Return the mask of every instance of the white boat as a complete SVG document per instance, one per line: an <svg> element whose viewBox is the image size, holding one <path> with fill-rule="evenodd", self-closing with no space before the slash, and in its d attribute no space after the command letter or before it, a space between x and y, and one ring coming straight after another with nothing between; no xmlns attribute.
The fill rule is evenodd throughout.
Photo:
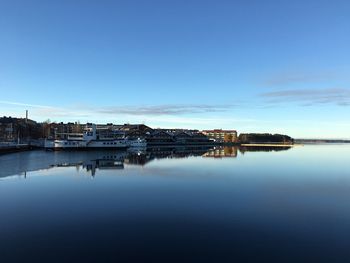
<svg viewBox="0 0 350 263"><path fill-rule="evenodd" d="M103 139L97 138L97 133L96 126L94 123L91 128L87 128L85 132L81 134L68 135L68 139L64 139L46 140L45 143L45 149L74 149L95 148L111 148L109 149L118 148L126 148L131 146L127 139Z"/></svg>

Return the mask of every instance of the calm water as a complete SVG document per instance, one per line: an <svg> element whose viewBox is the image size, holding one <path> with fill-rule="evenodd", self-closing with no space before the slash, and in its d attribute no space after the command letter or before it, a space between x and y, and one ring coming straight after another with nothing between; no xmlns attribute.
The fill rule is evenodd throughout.
<svg viewBox="0 0 350 263"><path fill-rule="evenodd" d="M204 149L171 149L135 150L131 152L96 151L80 152L53 152L37 151L0 155L0 262L210 262L349 262L350 251L350 145L318 145L282 149L229 148L212 150Z"/></svg>

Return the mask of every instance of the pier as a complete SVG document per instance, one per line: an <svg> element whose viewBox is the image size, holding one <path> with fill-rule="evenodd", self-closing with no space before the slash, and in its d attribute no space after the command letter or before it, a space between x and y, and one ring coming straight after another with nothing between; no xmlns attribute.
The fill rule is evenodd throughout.
<svg viewBox="0 0 350 263"><path fill-rule="evenodd" d="M22 151L28 150L32 149L32 146L29 144L20 144L8 142L1 142L0 145L0 154L4 153L8 153Z"/></svg>

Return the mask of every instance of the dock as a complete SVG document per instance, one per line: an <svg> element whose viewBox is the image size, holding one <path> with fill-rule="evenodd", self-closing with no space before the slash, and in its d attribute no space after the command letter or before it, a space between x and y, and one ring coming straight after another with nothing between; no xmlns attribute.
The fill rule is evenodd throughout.
<svg viewBox="0 0 350 263"><path fill-rule="evenodd" d="M0 154L3 153L8 153L22 151L28 150L32 148L31 145L27 144L23 144L7 143L2 142L1 144L0 142Z"/></svg>

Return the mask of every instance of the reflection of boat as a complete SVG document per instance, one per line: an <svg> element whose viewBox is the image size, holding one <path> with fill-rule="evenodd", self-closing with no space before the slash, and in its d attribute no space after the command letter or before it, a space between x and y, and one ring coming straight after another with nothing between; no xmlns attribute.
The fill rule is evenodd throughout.
<svg viewBox="0 0 350 263"><path fill-rule="evenodd" d="M126 157L126 152L95 152L98 154L92 155L87 155L91 158L86 159L81 162L64 163L60 163L55 165L51 165L51 167L73 167L82 166L82 168L88 170L86 171L91 171L92 176L94 176L96 172L97 168L98 170L115 169L124 169L124 160ZM94 159L89 159L92 158Z"/></svg>
<svg viewBox="0 0 350 263"><path fill-rule="evenodd" d="M0 178L13 175L19 175L27 172L48 169L56 167L81 167L85 169L90 168L89 172L92 168L103 169L109 169L108 166L112 169L121 169L122 165L128 153L125 151L118 151L111 149L100 150L80 151L53 151L51 152L38 150L14 153L10 155L0 155ZM114 163L110 162L111 159Z"/></svg>
<svg viewBox="0 0 350 263"><path fill-rule="evenodd" d="M84 167L87 171L91 171L91 175L94 176L95 176L97 168L98 170L117 169L124 169L124 165L122 160L112 159L98 159L96 160L92 160L83 164L83 169Z"/></svg>

